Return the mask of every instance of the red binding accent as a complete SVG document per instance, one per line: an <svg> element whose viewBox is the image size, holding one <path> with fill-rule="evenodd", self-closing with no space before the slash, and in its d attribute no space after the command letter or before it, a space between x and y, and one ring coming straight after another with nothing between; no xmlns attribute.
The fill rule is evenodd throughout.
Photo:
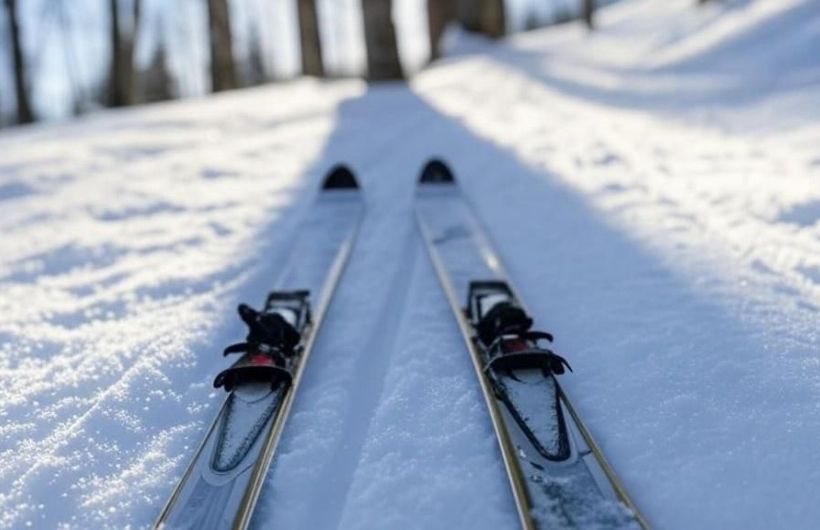
<svg viewBox="0 0 820 530"><path fill-rule="evenodd" d="M501 341L501 347L502 353L513 353L523 351L531 348L527 341L519 338L515 339L509 339Z"/></svg>

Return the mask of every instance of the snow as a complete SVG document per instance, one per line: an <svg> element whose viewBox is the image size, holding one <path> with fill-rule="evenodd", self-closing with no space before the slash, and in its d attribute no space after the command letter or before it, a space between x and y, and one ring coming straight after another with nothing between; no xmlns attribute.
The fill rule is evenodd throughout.
<svg viewBox="0 0 820 530"><path fill-rule="evenodd" d="M813 491L820 485L818 319L820 312L820 58L820 12L814 0L735 1L695 8L689 0L625 0L600 12L600 31L590 35L574 24L515 37L498 47L457 37L453 56L422 73L410 86L303 80L204 99L103 114L70 123L31 127L0 133L0 499L0 528L141 528L151 525L222 401L210 381L226 363L220 350L245 336L234 307L240 300L260 306L295 226L326 168L345 160L359 173L368 210L358 242L310 361L254 520L256 528L511 528L518 522L487 412L468 357L413 224L412 199L418 169L434 153L450 160L540 326L556 334L556 347L576 369L561 382L638 506L656 528L813 528L820 515Z"/></svg>

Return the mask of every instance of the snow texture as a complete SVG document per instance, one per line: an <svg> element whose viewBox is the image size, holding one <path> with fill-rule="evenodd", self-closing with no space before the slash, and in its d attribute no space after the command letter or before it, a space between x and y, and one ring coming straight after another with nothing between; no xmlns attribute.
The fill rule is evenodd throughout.
<svg viewBox="0 0 820 530"><path fill-rule="evenodd" d="M541 327L549 330L576 372L560 379L639 508L657 529L815 528L820 514L815 492L820 486L820 375L818 325L820 318L820 58L820 14L816 0L731 1L695 8L690 0L626 0L603 10L595 34L573 24L513 38L498 47L471 41L419 76L411 86L305 81L0 133L0 473L0 528L143 528L151 525L223 400L210 381L227 363L220 350L245 335L233 309L239 301L261 305L298 219L327 168L342 160L359 172L369 213L305 375L253 523L259 528L513 528L518 521L486 409L466 351L418 238L411 214L416 172L431 154L449 159Z"/></svg>

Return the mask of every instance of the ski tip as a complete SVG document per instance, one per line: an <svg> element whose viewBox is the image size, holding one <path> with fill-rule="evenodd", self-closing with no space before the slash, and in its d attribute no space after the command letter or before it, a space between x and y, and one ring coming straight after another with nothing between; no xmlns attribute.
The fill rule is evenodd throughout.
<svg viewBox="0 0 820 530"><path fill-rule="evenodd" d="M347 190L359 189L359 185L353 172L345 164L339 164L331 169L326 176L322 185L322 190L341 189L349 189Z"/></svg>
<svg viewBox="0 0 820 530"><path fill-rule="evenodd" d="M422 170L419 180L419 184L448 184L455 183L455 178L452 171L446 163L440 159L434 158L427 162Z"/></svg>

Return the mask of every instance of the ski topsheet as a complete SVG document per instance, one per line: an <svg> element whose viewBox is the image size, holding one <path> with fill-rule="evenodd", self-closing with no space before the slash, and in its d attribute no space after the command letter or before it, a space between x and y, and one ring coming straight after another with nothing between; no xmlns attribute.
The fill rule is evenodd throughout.
<svg viewBox="0 0 820 530"><path fill-rule="evenodd" d="M561 388L555 376L570 367L565 360L545 347L552 339L551 334L531 331L532 322L502 266L500 259L483 230L474 210L462 194L449 168L441 161L433 160L423 169L416 198L416 213L418 224L435 269L465 339L491 415L523 528L648 528Z"/></svg>
<svg viewBox="0 0 820 530"><path fill-rule="evenodd" d="M319 328L356 239L364 209L356 178L343 166L338 166L327 176L316 199L297 228L297 235L262 310L257 311L243 304L239 308L240 317L250 327L246 342L229 346L224 354L240 354L239 359L229 368L218 375L213 385L228 390L227 397L192 461L154 526L164 529L244 529L248 525Z"/></svg>

